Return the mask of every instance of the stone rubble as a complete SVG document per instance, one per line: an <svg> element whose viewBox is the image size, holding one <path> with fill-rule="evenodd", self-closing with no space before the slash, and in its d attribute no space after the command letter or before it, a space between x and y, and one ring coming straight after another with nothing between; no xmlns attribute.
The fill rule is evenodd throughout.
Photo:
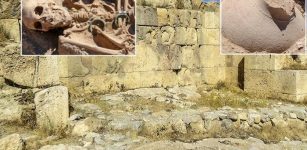
<svg viewBox="0 0 307 150"><path fill-rule="evenodd" d="M205 135L209 135L212 132L223 132L229 130L251 131L254 130L259 131L266 128L275 128L280 129L281 126L284 130L296 129L302 131L306 131L307 110L305 106L296 105L284 103L272 103L266 107L258 107L245 109L226 106L217 109L205 107L194 107L191 105L179 105L175 103L179 102L196 104L197 100L202 98L197 91L197 89L192 87L158 88L148 88L138 89L112 94L98 95L97 103L91 103L79 101L72 102L69 116L67 88L61 86L57 86L41 90L35 90L34 102L36 106L35 111L38 114L37 119L38 123L36 127L47 126L51 123L60 125L56 129L60 129L65 126L65 131L66 137L72 142L57 142L53 144L53 141L60 141L61 137L52 135L44 139L32 133L23 134L20 136L14 135L14 140L7 143L6 136L10 139L10 135L0 135L4 137L0 141L0 147L9 145L16 140L26 144L26 149L38 148L44 150L101 149L159 149L158 143L161 142L161 146L165 146L180 147L182 149L211 148L216 149L215 145L207 143L212 142L228 149L239 149L258 148L263 149L272 148L281 149L287 147L293 147L293 143L298 144L298 148L305 147L304 139L297 139L301 141L294 142L292 137L284 137L285 141L280 141L276 144L264 144L262 140L252 138L246 139L235 139L240 137L228 139L207 139ZM129 106L131 102L136 101L142 99L146 99L154 104L159 103L168 104L172 98L178 101L171 101L177 108L171 109L162 108L155 111L146 107L138 109L125 109L117 106L124 105ZM185 141L184 137L190 136L194 137L198 140L193 145L178 141ZM110 107L110 111L103 111L100 102L107 102L102 104L106 107ZM66 118L51 117L55 112ZM39 122L44 122L49 117L48 124L40 124ZM175 136L172 143L169 138L174 136ZM13 111L6 115L14 115ZM5 110L0 107L0 112ZM235 148L232 143L237 143ZM160 138L163 141L155 141ZM250 141L255 141L257 144Z"/></svg>

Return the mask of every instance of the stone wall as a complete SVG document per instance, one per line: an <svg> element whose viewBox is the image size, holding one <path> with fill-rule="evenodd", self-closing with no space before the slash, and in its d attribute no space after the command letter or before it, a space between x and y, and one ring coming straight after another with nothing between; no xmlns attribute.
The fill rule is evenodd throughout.
<svg viewBox="0 0 307 150"><path fill-rule="evenodd" d="M291 56L245 56L244 75L244 90L248 92L260 94L270 97L298 102L307 101L307 70L284 70L282 69L290 64L292 59Z"/></svg>
<svg viewBox="0 0 307 150"><path fill-rule="evenodd" d="M228 56L220 55L219 46L219 13L212 11L199 11L196 9L197 3L181 3L184 1L154 1L144 0L138 1L137 14L137 52L136 56L126 57L110 56L104 57L69 57L65 56L59 57L19 57L19 44L17 43L1 48L0 67L0 77L6 80L0 80L1 81L11 82L22 87L46 87L61 84L67 86L71 89L79 89L85 92L101 92L105 93L147 87L167 87L191 85L211 84L215 84L221 81L228 82L236 84L246 91L294 101L303 101L306 96L306 71L281 70L289 61L294 60L289 56ZM14 23L12 27L18 29L18 24ZM4 25L5 29L10 30L9 26ZM305 62L304 56L300 59Z"/></svg>
<svg viewBox="0 0 307 150"><path fill-rule="evenodd" d="M61 57L59 60L60 80L70 87L79 87L86 91L93 92L103 92L116 91L146 87L167 87L179 85L180 86L186 85L213 84L225 80L225 56L220 55L219 48L219 12L203 12L193 9L192 5L184 7L186 9L178 9L177 6L170 3L159 2L155 3L152 1L136 8L137 14L137 52L136 56L128 57Z"/></svg>
<svg viewBox="0 0 307 150"><path fill-rule="evenodd" d="M0 31L3 32L4 35L8 37L5 37L12 41L16 42L20 42L20 36L19 23L18 19L0 19Z"/></svg>

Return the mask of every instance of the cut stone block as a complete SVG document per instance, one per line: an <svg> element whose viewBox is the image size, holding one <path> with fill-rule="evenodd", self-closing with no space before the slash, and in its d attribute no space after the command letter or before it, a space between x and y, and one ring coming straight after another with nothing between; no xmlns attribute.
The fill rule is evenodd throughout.
<svg viewBox="0 0 307 150"><path fill-rule="evenodd" d="M49 88L48 88L41 91L35 94L35 98L34 100L36 107L36 118L37 126L41 129L49 133L54 133L58 132L62 130L66 127L68 123L69 113L68 90L65 86L61 86L57 86Z"/></svg>

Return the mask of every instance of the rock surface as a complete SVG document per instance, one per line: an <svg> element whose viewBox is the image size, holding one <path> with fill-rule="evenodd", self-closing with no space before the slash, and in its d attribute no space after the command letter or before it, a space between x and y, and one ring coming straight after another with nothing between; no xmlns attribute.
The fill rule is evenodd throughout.
<svg viewBox="0 0 307 150"><path fill-rule="evenodd" d="M57 132L60 130L65 128L68 124L69 113L68 98L68 90L66 87L62 86L57 86L49 88L48 88L41 91L35 94L35 98L34 100L36 107L36 112L37 124L40 128L49 132Z"/></svg>
<svg viewBox="0 0 307 150"><path fill-rule="evenodd" d="M18 134L12 134L0 139L0 149L3 150L23 150L24 148L24 144L22 139L20 135Z"/></svg>

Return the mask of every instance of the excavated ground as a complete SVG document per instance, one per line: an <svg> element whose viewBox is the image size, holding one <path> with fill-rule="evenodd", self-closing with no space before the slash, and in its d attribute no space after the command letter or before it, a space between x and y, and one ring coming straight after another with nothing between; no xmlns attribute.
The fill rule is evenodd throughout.
<svg viewBox="0 0 307 150"><path fill-rule="evenodd" d="M10 114L5 109L9 109L8 102L12 109L21 106L25 109L30 109L29 113L24 115L26 125L12 122L0 123L0 143L6 138L14 137L20 135L26 149L40 149L44 150L65 149L159 149L167 147L171 149L246 149L254 148L265 149L307 149L307 132L306 128L307 114L307 107L303 104L293 104L277 100L273 100L258 96L248 94L237 88L220 82L217 86L205 86L198 88L192 86L168 88L145 88L110 94L99 94L85 95L78 91L70 91L70 116L69 127L60 134L48 134L37 129L35 123L35 116L31 115L35 109L33 105L33 89L21 89L3 85L0 100L0 113Z"/></svg>

